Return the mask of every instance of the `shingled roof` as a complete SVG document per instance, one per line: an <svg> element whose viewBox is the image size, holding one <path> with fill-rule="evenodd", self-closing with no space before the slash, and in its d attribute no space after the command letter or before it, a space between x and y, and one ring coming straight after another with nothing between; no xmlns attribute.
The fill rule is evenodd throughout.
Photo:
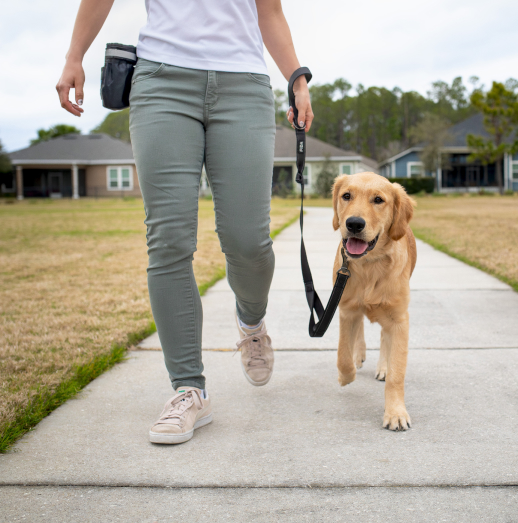
<svg viewBox="0 0 518 523"><path fill-rule="evenodd" d="M306 160L319 159L329 157L333 159L346 161L355 159L361 161L365 164L374 168L378 166L376 161L352 151L347 151L339 148L310 136L306 136ZM295 161L296 145L295 132L290 128L283 126L277 126L276 130L275 149L274 158L278 161L282 159Z"/></svg>
<svg viewBox="0 0 518 523"><path fill-rule="evenodd" d="M467 147L467 135L472 134L476 136L481 136L484 138L492 138L484 126L484 118L483 114L479 113L451 127L449 131L450 136L443 146L448 147ZM511 142L518 139L518 133L511 134L511 136L506 141Z"/></svg>
<svg viewBox="0 0 518 523"><path fill-rule="evenodd" d="M131 145L126 142L117 139L105 134L98 133L82 135L78 134L71 134L62 136L46 141L9 153L9 157L14 164L22 163L61 163L102 164L116 161L133 162L133 154Z"/></svg>

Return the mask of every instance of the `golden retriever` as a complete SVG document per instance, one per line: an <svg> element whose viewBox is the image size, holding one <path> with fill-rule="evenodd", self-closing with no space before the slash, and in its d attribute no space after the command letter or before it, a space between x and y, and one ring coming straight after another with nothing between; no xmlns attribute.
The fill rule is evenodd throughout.
<svg viewBox="0 0 518 523"><path fill-rule="evenodd" d="M334 264L334 277L342 264L341 247L345 248L351 275L339 304L340 329L337 362L339 383L344 386L354 381L356 376L356 368L361 368L366 356L366 347L363 328L364 315L372 322L378 322L382 327L379 359L376 372L376 380L385 381L385 409L382 426L391 430L407 430L411 422L404 403L404 382L407 362L409 327L408 305L410 297L409 280L414 269L417 256L415 239L408 224L413 215L414 202L407 194L402 186L374 173L365 172L352 175L344 175L337 178L333 186L334 230L340 229L342 241L338 248Z"/></svg>

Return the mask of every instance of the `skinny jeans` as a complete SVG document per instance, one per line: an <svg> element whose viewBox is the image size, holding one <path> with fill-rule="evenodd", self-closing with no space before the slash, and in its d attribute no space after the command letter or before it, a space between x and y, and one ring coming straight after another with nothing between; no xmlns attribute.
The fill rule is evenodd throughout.
<svg viewBox="0 0 518 523"><path fill-rule="evenodd" d="M248 73L235 73L190 69L139 59L135 68L130 95L130 132L134 156L145 209L149 263L147 271L150 301L167 368L174 389L184 385L205 388L202 358L202 306L192 267L193 254L196 250L199 188L203 163L212 192L216 216L216 231L225 256L228 281L235 295L238 317L248 325L258 324L264 316L275 263L269 223L275 132L274 99L268 76Z"/></svg>

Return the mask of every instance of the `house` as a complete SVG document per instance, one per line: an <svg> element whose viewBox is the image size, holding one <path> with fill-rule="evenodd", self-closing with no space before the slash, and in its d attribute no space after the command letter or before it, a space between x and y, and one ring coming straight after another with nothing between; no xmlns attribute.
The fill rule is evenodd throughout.
<svg viewBox="0 0 518 523"><path fill-rule="evenodd" d="M36 144L8 154L15 170L15 188L18 199L26 197L47 197L56 198L67 197L128 195L141 196L131 145L125 142L104 134L69 134Z"/></svg>
<svg viewBox="0 0 518 523"><path fill-rule="evenodd" d="M380 174L388 178L399 177L410 177L431 176L435 177L437 189L441 192L456 192L460 190L471 191L478 191L482 189L497 190L496 169L496 163L483 165L479 162L469 162L468 157L471 152L467 145L467 135L470 134L482 136L488 139L488 134L484 127L482 114L477 114L451 127L448 138L441 149L441 154L446 157L446 168L440 168L435 172L425 172L419 155L423 148L423 144L417 145L387 159L379 164ZM502 162L502 172L505 189L518 190L518 153L513 156L506 154Z"/></svg>
<svg viewBox="0 0 518 523"><path fill-rule="evenodd" d="M9 154L16 174L10 187L3 186L3 192L15 191L19 200L25 197L49 197L53 198L91 196L96 197L122 195L141 196L131 145L125 142L104 134L70 134L36 144ZM304 175L307 193L311 193L316 179L325 161L330 161L336 174L351 174L367 170L377 172L377 163L371 159L350 151L346 151L307 135L306 149L307 155ZM296 140L294 130L278 125L276 132L273 178L273 192L281 185L291 191L295 187L296 165ZM201 182L201 194L210 192L204 172Z"/></svg>
<svg viewBox="0 0 518 523"><path fill-rule="evenodd" d="M314 184L326 159L332 164L337 175L350 174L366 171L378 172L378 165L376 161L352 151L346 151L310 136L306 136L306 165L304 173L305 191L311 193L314 189ZM273 182L274 193L277 186L281 183L283 178L291 181L290 188L299 187L295 180L297 170L296 165L296 143L295 132L290 128L283 126L277 126L276 133L274 159Z"/></svg>

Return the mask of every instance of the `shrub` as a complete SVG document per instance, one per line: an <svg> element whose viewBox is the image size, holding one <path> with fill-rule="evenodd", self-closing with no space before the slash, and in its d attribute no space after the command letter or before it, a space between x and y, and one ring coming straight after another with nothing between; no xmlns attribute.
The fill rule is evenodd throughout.
<svg viewBox="0 0 518 523"><path fill-rule="evenodd" d="M408 194L415 194L423 191L427 193L433 193L435 188L435 178L431 177L418 177L414 178L389 178L389 182L398 183L403 186L406 190Z"/></svg>
<svg viewBox="0 0 518 523"><path fill-rule="evenodd" d="M322 165L322 167L317 177L314 187L315 194L321 197L326 198L331 197L332 189L335 178L338 176L338 172L336 166L330 161L329 157L326 157Z"/></svg>

